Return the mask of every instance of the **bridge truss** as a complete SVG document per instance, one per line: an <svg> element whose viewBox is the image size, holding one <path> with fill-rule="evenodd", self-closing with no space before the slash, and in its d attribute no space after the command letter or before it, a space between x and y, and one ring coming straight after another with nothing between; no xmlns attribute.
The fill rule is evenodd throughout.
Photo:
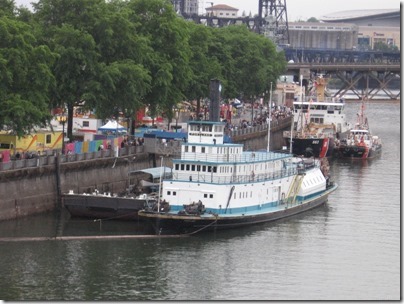
<svg viewBox="0 0 404 304"><path fill-rule="evenodd" d="M341 88L334 94L340 96L352 93L360 99L364 97L368 99L374 99L381 93L391 99L399 99L401 94L400 89L401 65L400 53L369 51L348 51L309 49L295 49L289 48L284 50L286 59L288 61L287 74L293 74L297 82L301 73L305 79L312 79L318 74L328 75L341 80Z"/></svg>

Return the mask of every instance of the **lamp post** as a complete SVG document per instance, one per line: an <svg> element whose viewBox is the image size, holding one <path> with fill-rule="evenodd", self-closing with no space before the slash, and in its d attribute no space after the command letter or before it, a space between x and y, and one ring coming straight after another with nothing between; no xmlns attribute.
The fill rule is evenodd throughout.
<svg viewBox="0 0 404 304"><path fill-rule="evenodd" d="M65 124L67 120L67 116L64 115L64 112L62 115L58 116L57 121L58 119L59 123L62 123L62 154L64 154L65 142Z"/></svg>
<svg viewBox="0 0 404 304"><path fill-rule="evenodd" d="M253 123L254 111L254 103L253 96L251 96L251 127Z"/></svg>
<svg viewBox="0 0 404 304"><path fill-rule="evenodd" d="M178 107L175 107L174 110L176 122L175 128L175 132L177 133L178 127L179 111Z"/></svg>
<svg viewBox="0 0 404 304"><path fill-rule="evenodd" d="M173 105L173 109L175 121L175 133L177 133L178 123L179 113L180 109L175 105L174 107ZM171 128L172 130L172 127Z"/></svg>

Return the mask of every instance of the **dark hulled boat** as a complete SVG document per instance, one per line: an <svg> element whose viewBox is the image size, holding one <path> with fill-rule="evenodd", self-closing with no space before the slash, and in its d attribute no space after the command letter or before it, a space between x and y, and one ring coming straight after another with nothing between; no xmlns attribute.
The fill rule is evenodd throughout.
<svg viewBox="0 0 404 304"><path fill-rule="evenodd" d="M286 146L291 147L293 154L308 157L320 158L333 156L336 140L344 136L349 130L349 125L346 121L345 110L345 104L343 98L333 98L325 96L326 78L318 77L307 99L302 96L293 103L294 124L291 131L285 131L283 135L285 140Z"/></svg>
<svg viewBox="0 0 404 304"><path fill-rule="evenodd" d="M363 100L360 107L360 111L357 115L357 121L354 128L350 130L348 136L337 143L337 148L338 156L343 158L362 159L370 159L375 157L381 154L382 150L382 144L380 138L371 134L367 118L365 115L365 105Z"/></svg>

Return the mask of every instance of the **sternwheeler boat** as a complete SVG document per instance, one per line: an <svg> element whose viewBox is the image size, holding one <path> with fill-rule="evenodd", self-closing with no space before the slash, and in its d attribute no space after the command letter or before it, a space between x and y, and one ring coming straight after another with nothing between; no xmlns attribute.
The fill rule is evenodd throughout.
<svg viewBox="0 0 404 304"><path fill-rule="evenodd" d="M181 159L173 159L173 178L162 181L161 196L154 210L146 208L138 212L139 217L148 220L153 226L157 234L189 234L210 230L234 228L277 220L309 210L324 204L337 186L330 178L327 159L301 158L288 153L268 151L244 151L243 144L230 144L223 141L225 124L220 122L202 121L190 121L188 127L188 141L181 144Z"/></svg>

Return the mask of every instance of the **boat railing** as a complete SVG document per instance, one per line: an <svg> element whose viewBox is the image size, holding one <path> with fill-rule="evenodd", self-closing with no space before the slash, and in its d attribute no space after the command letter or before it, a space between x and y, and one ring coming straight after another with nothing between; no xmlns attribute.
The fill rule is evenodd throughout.
<svg viewBox="0 0 404 304"><path fill-rule="evenodd" d="M182 152L181 156L181 160L185 161L202 162L216 162L237 163L260 162L279 159L279 158L283 158L285 153L276 152L272 151L271 153L264 152L249 151L237 154L233 153L222 153L224 154L216 153L212 153L190 152Z"/></svg>
<svg viewBox="0 0 404 304"><path fill-rule="evenodd" d="M192 172L193 173L175 172L173 175L173 180L177 181L198 182L204 183L225 184L240 184L254 182L261 182L275 180L285 177L296 175L298 171L296 167L292 168L284 169L269 173L265 173L255 174L252 171L250 174L221 176L213 173L209 174L200 174Z"/></svg>
<svg viewBox="0 0 404 304"><path fill-rule="evenodd" d="M306 139L317 139L315 138L321 139L331 137L332 134L328 133L321 133L314 135L297 131L293 131L292 133L290 131L283 131L283 137L286 138L291 138L291 133L293 138Z"/></svg>

